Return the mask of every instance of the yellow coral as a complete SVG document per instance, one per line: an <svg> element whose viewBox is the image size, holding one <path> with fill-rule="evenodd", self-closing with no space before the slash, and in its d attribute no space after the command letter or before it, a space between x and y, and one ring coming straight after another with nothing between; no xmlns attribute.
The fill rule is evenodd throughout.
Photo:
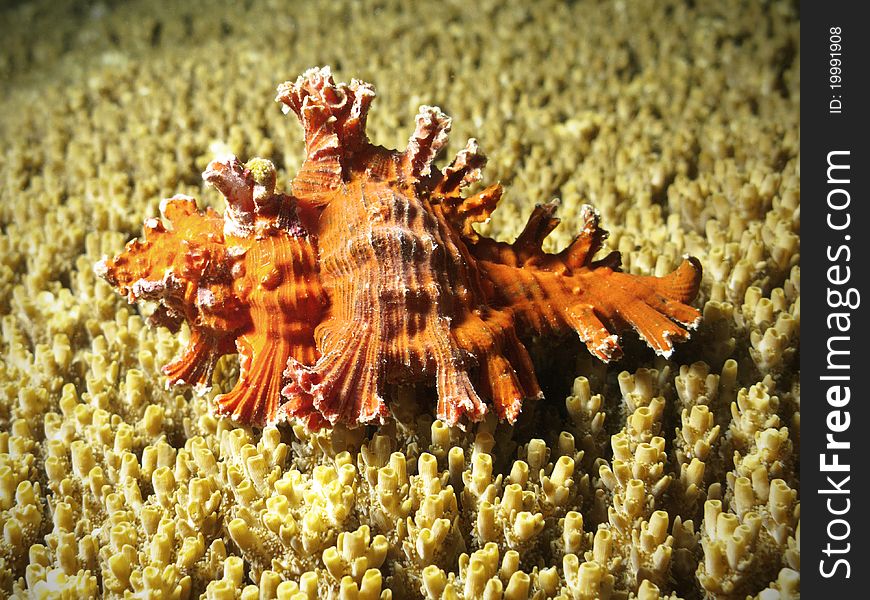
<svg viewBox="0 0 870 600"><path fill-rule="evenodd" d="M799 58L799 21L790 2L742 5L522 2L445 3L421 22L403 1L310 3L134 2L92 7L86 17L48 0L36 0L2 11L0 130L5 146L0 179L0 596L51 598L118 597L239 598L602 598L796 598L800 579L800 503L796 468L800 418L797 354L800 325ZM450 428L420 408L428 391L411 385L388 391L395 421L375 430L242 429L208 412L209 400L234 385L239 363L229 356L217 364L211 390L166 390L159 366L174 358L190 334L145 325L153 306L127 307L92 272L94 262L119 250L163 196L202 193L197 175L218 151L270 158L278 190L303 157L286 150L301 132L258 99L269 96L275 75L325 64L378 83L380 106L368 128L374 143L401 148L409 119L423 100L450 104L460 139L474 133L491 158L486 177L510 183L510 193L482 230L511 241L535 203L559 196L563 221L546 243L549 252L565 246L579 225L583 203L596 204L611 232L605 251L620 250L630 273L662 275L691 253L705 266L699 301L704 317L694 337L668 360L652 357L626 335L626 362L607 365L568 350L529 343L548 397L528 404L515 429L488 419L467 431ZM265 163L252 165L264 191L274 184Z"/></svg>

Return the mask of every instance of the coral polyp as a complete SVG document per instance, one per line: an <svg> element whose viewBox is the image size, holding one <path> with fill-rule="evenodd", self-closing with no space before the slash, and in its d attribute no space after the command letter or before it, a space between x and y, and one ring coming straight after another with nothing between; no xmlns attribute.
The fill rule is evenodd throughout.
<svg viewBox="0 0 870 600"><path fill-rule="evenodd" d="M701 276L700 262L690 256L671 274L661 277L622 274L618 251L596 258L607 236L593 207L582 207L583 228L567 248L553 255L542 250L544 240L558 223L555 201L537 206L514 243L497 242L476 232L474 224L488 219L503 194L499 183L467 195L466 188L480 181L486 159L472 138L442 172L433 162L446 143L452 120L437 107L421 106L408 146L402 152L371 144L366 135L366 117L375 92L368 82L335 83L328 67L309 69L295 81L279 85L277 100L298 116L304 131L306 157L287 194L275 192L275 166L261 158L243 165L235 157L213 160L202 176L226 197L226 213L198 212L192 199L176 196L161 205L168 227L153 218L145 222L145 242L133 241L117 258L99 263L97 270L129 300L150 299L160 303L156 321L174 326L186 319L193 332L186 352L163 370L172 382L208 384L217 357L237 350L242 371L235 389L217 399L217 411L244 423L261 425L298 417L309 425L382 423L389 413L384 397L385 385L422 382L436 386L438 418L452 425L482 420L490 403L500 419L515 422L525 401L543 396L522 336L576 332L592 354L606 362L621 355L617 333L632 327L657 353L667 356L700 320L700 313L688 304L696 296Z"/></svg>

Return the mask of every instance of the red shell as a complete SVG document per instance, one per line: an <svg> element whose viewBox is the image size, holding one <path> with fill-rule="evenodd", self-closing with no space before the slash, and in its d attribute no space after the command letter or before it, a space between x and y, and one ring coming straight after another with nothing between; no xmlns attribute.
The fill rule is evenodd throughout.
<svg viewBox="0 0 870 600"><path fill-rule="evenodd" d="M207 383L216 358L237 348L241 362L241 377L233 391L218 398L218 411L245 423L258 424L296 416L312 426L341 422L351 425L382 421L389 413L383 398L385 383L434 382L438 397L437 416L451 424L482 419L490 401L501 419L515 421L525 400L542 396L529 355L517 333L550 334L574 329L593 354L605 361L619 356L617 332L631 326L658 352L667 356L699 321L699 311L687 305L697 293L701 270L698 260L688 257L677 270L661 279L620 273L618 252L592 261L606 236L592 207L584 207L585 226L569 247L557 254L544 253L540 245L556 225L555 203L536 206L523 232L512 245L477 235L471 224L487 219L502 195L498 184L465 198L460 191L479 178L485 159L472 139L442 173L432 163L446 142L451 120L436 107L421 106L414 133L403 153L370 144L365 134L365 120L374 92L368 83L335 84L328 69L311 69L294 82L279 85L277 99L298 115L305 133L306 159L292 184L292 195L275 194L272 164L257 158L245 168L234 158L213 162L204 174L228 199L224 219L212 212L198 213L191 199L175 197L165 203L163 213L173 228L165 229L155 218L146 222L144 242L132 241L120 256L99 266L103 275L131 300L144 297L161 300L163 322L172 325L184 317L192 327L191 343L184 355L164 369L172 382Z"/></svg>

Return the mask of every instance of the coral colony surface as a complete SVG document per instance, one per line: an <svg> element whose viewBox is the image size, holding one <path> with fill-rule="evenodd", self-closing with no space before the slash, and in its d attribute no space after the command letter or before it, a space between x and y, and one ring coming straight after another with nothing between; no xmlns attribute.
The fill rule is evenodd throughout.
<svg viewBox="0 0 870 600"><path fill-rule="evenodd" d="M792 2L441 2L421 20L418 2L279 3L271 0L97 3L34 0L0 12L0 140L0 598L387 599L799 599L800 516L799 21ZM339 84L316 63L377 83L379 109L367 112L375 93L368 83ZM300 124L265 102L277 77L306 72L278 89L278 101Z"/></svg>

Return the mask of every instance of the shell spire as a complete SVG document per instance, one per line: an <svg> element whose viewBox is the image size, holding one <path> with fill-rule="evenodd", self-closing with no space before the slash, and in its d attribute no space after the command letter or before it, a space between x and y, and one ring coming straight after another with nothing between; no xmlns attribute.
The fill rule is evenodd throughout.
<svg viewBox="0 0 870 600"><path fill-rule="evenodd" d="M250 173L246 172L240 161L233 155L211 161L202 175L203 180L213 185L224 197L226 202L225 219L228 228L239 233L248 233L252 230L256 215L253 194L254 183Z"/></svg>
<svg viewBox="0 0 870 600"><path fill-rule="evenodd" d="M436 106L424 106L420 107L419 111L415 119L416 126L414 132L410 138L406 149L401 156L405 176L415 181L426 178L431 174L434 159L447 143L452 120Z"/></svg>
<svg viewBox="0 0 870 600"><path fill-rule="evenodd" d="M334 190L342 183L353 163L354 155L370 145L365 133L367 113L376 93L370 84L354 80L349 84L335 84L330 67L320 68L311 68L293 82L288 81L278 86L276 100L282 103L285 112L294 111L303 126L306 151L306 158L293 183L294 194L315 203L327 202L330 191Z"/></svg>
<svg viewBox="0 0 870 600"><path fill-rule="evenodd" d="M503 192L501 185L494 184L477 193L467 197L462 197L462 191L482 179L482 169L486 166L487 159L480 149L476 139L470 138L463 149L445 169L431 190L431 199L443 206L447 217L461 232L467 238L473 240L477 239L477 234L471 226L475 223L487 221L499 202Z"/></svg>

